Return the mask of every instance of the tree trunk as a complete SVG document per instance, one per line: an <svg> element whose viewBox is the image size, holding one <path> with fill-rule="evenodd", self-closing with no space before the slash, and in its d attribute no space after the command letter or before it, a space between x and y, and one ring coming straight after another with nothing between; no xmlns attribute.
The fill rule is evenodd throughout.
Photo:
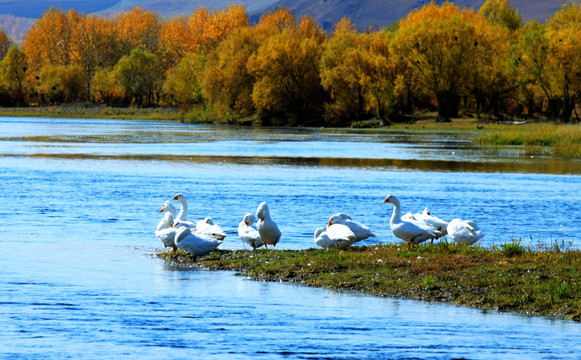
<svg viewBox="0 0 581 360"><path fill-rule="evenodd" d="M561 104L562 104L560 99L549 99L549 105L550 117L552 120L556 120L560 118L561 108Z"/></svg>
<svg viewBox="0 0 581 360"><path fill-rule="evenodd" d="M575 101L572 99L567 100L569 101L564 101L563 104L563 110L561 114L561 121L565 123L569 123L571 119L575 105Z"/></svg>
<svg viewBox="0 0 581 360"><path fill-rule="evenodd" d="M451 118L457 117L461 98L456 94L446 91L448 92L443 92L436 95L438 103L438 115L439 121L445 122L449 122Z"/></svg>

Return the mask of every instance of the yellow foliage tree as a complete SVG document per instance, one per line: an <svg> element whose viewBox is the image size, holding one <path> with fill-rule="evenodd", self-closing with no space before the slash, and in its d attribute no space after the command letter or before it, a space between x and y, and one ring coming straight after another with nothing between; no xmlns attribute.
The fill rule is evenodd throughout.
<svg viewBox="0 0 581 360"><path fill-rule="evenodd" d="M522 17L515 8L510 5L508 0L486 0L480 8L478 14L484 17L489 22L496 25L500 25L507 28L512 31L519 29L522 25Z"/></svg>
<svg viewBox="0 0 581 360"><path fill-rule="evenodd" d="M559 119L564 122L569 122L575 109L576 104L581 100L581 31L581 6L577 4L564 5L544 26L533 20L525 25L520 34L515 61L515 67L522 87L531 91L530 97L542 97L547 100L549 116L554 119Z"/></svg>
<svg viewBox="0 0 581 360"><path fill-rule="evenodd" d="M280 115L289 121L290 125L304 124L321 116L324 97L324 91L320 83L319 70L320 57L323 50L323 44L318 36L307 37L298 27L285 25L281 32L276 32L267 39L249 59L247 64L249 73L257 79L252 93L253 102L262 119L273 119Z"/></svg>
<svg viewBox="0 0 581 360"><path fill-rule="evenodd" d="M10 97L10 101L5 101L9 99L3 99L2 103L8 103L13 102L20 104L24 102L25 94L25 88L27 87L26 74L28 68L28 64L26 56L16 45L9 48L5 57L0 62L0 87L5 89Z"/></svg>
<svg viewBox="0 0 581 360"><path fill-rule="evenodd" d="M30 74L35 75L43 68L52 65L67 65L71 63L71 40L76 30L79 14L72 10L65 13L60 8L51 8L45 12L41 18L37 20L33 26L26 35L22 47L29 60Z"/></svg>
<svg viewBox="0 0 581 360"><path fill-rule="evenodd" d="M259 46L256 40L254 28L247 26L230 33L209 55L205 70L203 84L203 94L213 105L217 115L224 118L235 116L247 116L253 113L255 109L252 99L252 94L255 78L247 69L247 63L250 57L255 54Z"/></svg>
<svg viewBox="0 0 581 360"><path fill-rule="evenodd" d="M190 35L190 28L186 17L182 16L174 16L169 20L162 23L160 28L157 52L160 60L161 68L165 71L167 71L178 64L183 57L187 54L191 47L188 43L188 39Z"/></svg>
<svg viewBox="0 0 581 360"><path fill-rule="evenodd" d="M129 54L131 50L138 48L145 51L152 53L156 52L158 35L161 26L157 13L146 10L140 7L135 7L130 10L122 12L115 17L113 21L114 30L118 44L118 55L117 59Z"/></svg>
<svg viewBox="0 0 581 360"><path fill-rule="evenodd" d="M385 120L393 110L395 105L394 88L396 77L396 67L390 48L392 34L388 32L366 33L358 34L346 21L342 21L336 29L333 37L327 41L326 47L321 59L321 76L322 84L329 93L331 100L326 106L326 118L336 125L344 124L353 119L366 118L373 116Z"/></svg>
<svg viewBox="0 0 581 360"><path fill-rule="evenodd" d="M176 105L185 108L194 104L202 102L202 95L201 84L203 75L203 71L205 63L205 55L190 53L181 59L180 63L174 68L170 72L164 83L162 90L169 104Z"/></svg>
<svg viewBox="0 0 581 360"><path fill-rule="evenodd" d="M76 28L71 37L71 43L70 47L71 55L71 63L79 65L84 70L85 87L84 92L89 101L91 98L91 88L92 80L96 70L101 67L112 66L117 56L113 47L115 42L113 28L111 22L101 17L91 16L87 16L83 14L79 18Z"/></svg>
<svg viewBox="0 0 581 360"><path fill-rule="evenodd" d="M483 62L482 56L487 51L482 49L491 45L483 39L482 27L483 21L472 10L462 9L451 3L447 2L439 6L432 2L419 10L413 11L404 19L400 23L395 39L395 50L408 64L414 68L415 74L420 84L426 88L437 101L439 118L445 121L458 115L460 100L470 92L470 82L475 76L474 72L481 71L475 64Z"/></svg>
<svg viewBox="0 0 581 360"><path fill-rule="evenodd" d="M2 60L5 56L10 48L14 45L14 42L10 38L4 29L0 28L0 60Z"/></svg>

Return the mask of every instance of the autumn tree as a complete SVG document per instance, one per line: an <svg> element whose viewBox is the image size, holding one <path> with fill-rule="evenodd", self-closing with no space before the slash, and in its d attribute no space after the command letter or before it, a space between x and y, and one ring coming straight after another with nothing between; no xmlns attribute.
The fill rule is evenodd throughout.
<svg viewBox="0 0 581 360"><path fill-rule="evenodd" d="M522 25L522 16L518 13L517 9L510 5L508 0L486 0L480 8L478 14L482 16L490 23L502 26L512 31L518 30Z"/></svg>
<svg viewBox="0 0 581 360"><path fill-rule="evenodd" d="M92 79L94 99L97 103L101 103L110 106L116 103L122 103L122 96L117 87L117 80L114 72L112 68L101 68L96 71Z"/></svg>
<svg viewBox="0 0 581 360"><path fill-rule="evenodd" d="M547 38L549 55L548 62L548 86L545 91L553 94L550 99L553 116L556 114L555 108L559 109L561 122L569 122L576 107L581 99L581 4L577 3L566 4L547 21Z"/></svg>
<svg viewBox="0 0 581 360"><path fill-rule="evenodd" d="M112 66L116 55L113 49L114 39L113 28L111 22L101 17L81 15L76 30L71 37L71 59L72 63L78 65L83 69L85 82L84 93L89 101L91 98L91 83L96 70L101 67Z"/></svg>
<svg viewBox="0 0 581 360"><path fill-rule="evenodd" d="M83 92L85 82L83 68L79 65L51 65L42 69L39 74L39 82L37 87L37 91L46 102L56 104L67 102L73 102L79 100Z"/></svg>
<svg viewBox="0 0 581 360"><path fill-rule="evenodd" d="M248 72L258 80L254 85L252 97L254 105L261 116L265 119L281 116L288 119L290 125L298 125L320 117L322 112L322 106L324 99L324 91L320 83L319 70L319 62L323 47L320 34L307 34L302 30L310 26L297 26L289 26L269 37L248 60ZM301 22L312 20L303 18Z"/></svg>
<svg viewBox="0 0 581 360"><path fill-rule="evenodd" d="M482 41L482 35L479 28L481 24L472 10L460 9L452 3L447 2L439 6L432 2L421 9L413 11L404 19L400 23L395 40L395 49L408 64L414 67L414 71L421 85L425 87L437 101L440 120L447 120L458 115L460 100L470 93L469 81L474 77L474 72L479 70L475 65L482 54L481 46L489 46Z"/></svg>
<svg viewBox="0 0 581 360"><path fill-rule="evenodd" d="M581 7L577 4L566 5L543 25L535 21L530 21L523 27L519 40L515 62L516 68L521 85L532 92L529 96L542 96L548 103L549 116L554 119L559 119L564 122L569 122L576 105L579 101L581 94L581 33L578 31L581 25Z"/></svg>
<svg viewBox="0 0 581 360"><path fill-rule="evenodd" d="M0 28L0 60L2 60L5 56L10 48L15 44L12 40L8 35L4 29Z"/></svg>
<svg viewBox="0 0 581 360"><path fill-rule="evenodd" d="M0 84L8 93L10 97L15 103L20 104L24 103L25 94L26 74L28 68L28 64L26 56L15 44L7 50L7 53L0 63Z"/></svg>
<svg viewBox="0 0 581 360"><path fill-rule="evenodd" d="M113 21L113 29L116 35L118 51L119 57L127 55L134 49L140 49L152 53L156 51L160 26L160 21L156 12L145 10L140 7L134 7L128 11L124 11L117 15Z"/></svg>
<svg viewBox="0 0 581 360"><path fill-rule="evenodd" d="M353 67L353 60L357 50L357 43L360 36L357 33L353 24L348 19L344 18L336 25L333 35L327 42L321 57L321 83L330 96L329 102L325 104L325 117L330 123L339 125L350 119L355 119L364 116L365 112L365 107L364 90L356 71Z"/></svg>
<svg viewBox="0 0 581 360"><path fill-rule="evenodd" d="M213 105L216 113L219 117L248 116L255 111L252 95L254 84L257 79L248 71L247 64L250 57L255 54L259 46L256 40L254 29L248 26L232 32L209 54L204 73L202 86L204 95Z"/></svg>
<svg viewBox="0 0 581 360"><path fill-rule="evenodd" d="M65 13L61 8L51 8L45 12L41 18L37 20L26 36L22 46L23 51L28 55L31 76L35 76L44 67L52 65L67 65L71 63L71 40L76 30L80 15L74 10L70 10Z"/></svg>
<svg viewBox="0 0 581 360"><path fill-rule="evenodd" d="M288 9L284 8L280 8L275 11L266 13L267 14L262 15L259 21L254 28L256 36L258 42L262 42L271 36L279 34L286 29L296 27L296 19Z"/></svg>
<svg viewBox="0 0 581 360"><path fill-rule="evenodd" d="M203 74L205 62L205 55L190 53L184 57L176 67L171 70L163 85L163 91L169 104L176 105L186 108L194 104L200 103L203 101L201 84L203 79Z"/></svg>
<svg viewBox="0 0 581 360"><path fill-rule="evenodd" d="M394 87L397 74L390 48L392 34L388 32L364 33L356 33L354 27L346 20L342 20L337 26L332 38L327 41L326 47L321 59L321 78L323 86L330 94L331 101L327 103L325 117L335 125L345 124L350 120L374 116L381 119L387 119L394 108Z"/></svg>
<svg viewBox="0 0 581 360"><path fill-rule="evenodd" d="M151 105L154 99L159 92L160 82L160 75L157 70L158 58L153 54L145 51L138 48L131 50L130 55L123 56L115 66L114 71L119 89L121 93L130 98L138 105Z"/></svg>
<svg viewBox="0 0 581 360"><path fill-rule="evenodd" d="M170 19L161 23L160 27L157 54L160 60L160 64L163 71L167 71L178 64L184 56L191 51L190 29L186 16L175 16Z"/></svg>

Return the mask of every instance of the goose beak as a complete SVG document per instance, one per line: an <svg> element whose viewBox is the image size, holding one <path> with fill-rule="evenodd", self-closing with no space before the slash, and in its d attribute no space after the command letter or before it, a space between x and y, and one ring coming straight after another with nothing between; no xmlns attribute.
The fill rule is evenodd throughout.
<svg viewBox="0 0 581 360"><path fill-rule="evenodd" d="M247 226L250 224L246 221L243 222L247 225L245 226Z"/></svg>
<svg viewBox="0 0 581 360"><path fill-rule="evenodd" d="M177 195L173 197L172 200L178 200L178 196Z"/></svg>
<svg viewBox="0 0 581 360"><path fill-rule="evenodd" d="M159 210L159 213L163 212L163 208Z"/></svg>
<svg viewBox="0 0 581 360"><path fill-rule="evenodd" d="M391 197L387 196L383 201L383 203L389 202L389 198Z"/></svg>
<svg viewBox="0 0 581 360"><path fill-rule="evenodd" d="M331 226L332 224L332 223L329 219L328 226Z"/></svg>

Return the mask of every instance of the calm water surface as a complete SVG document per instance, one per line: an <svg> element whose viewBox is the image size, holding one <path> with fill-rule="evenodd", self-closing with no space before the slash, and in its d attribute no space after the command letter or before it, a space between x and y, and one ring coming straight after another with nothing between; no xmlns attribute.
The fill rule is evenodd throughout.
<svg viewBox="0 0 581 360"><path fill-rule="evenodd" d="M152 256L162 245L152 234L160 218L158 212L161 203L180 191L188 196L192 221L210 215L229 233L222 249L244 248L235 231L245 212L254 212L261 201L269 202L273 216L284 233L279 247L293 249L313 247L312 231L325 223L332 212L344 211L371 227L379 237L365 244L398 242L388 229L392 208L381 202L388 193L397 194L405 211L417 212L428 206L433 214L448 220L455 217L472 218L486 231L485 246L521 238L525 246L563 242L580 248L581 218L581 163L516 157L516 151L474 148L468 139L449 134L389 134L380 132L308 129L246 129L121 121L0 118L0 194L3 222L0 285L0 357L8 359L177 358L288 358L305 359L458 358L481 359L512 358L579 358L581 329L579 323L488 312L438 304L386 299L278 284L256 282L225 272L211 272L171 266Z"/></svg>

